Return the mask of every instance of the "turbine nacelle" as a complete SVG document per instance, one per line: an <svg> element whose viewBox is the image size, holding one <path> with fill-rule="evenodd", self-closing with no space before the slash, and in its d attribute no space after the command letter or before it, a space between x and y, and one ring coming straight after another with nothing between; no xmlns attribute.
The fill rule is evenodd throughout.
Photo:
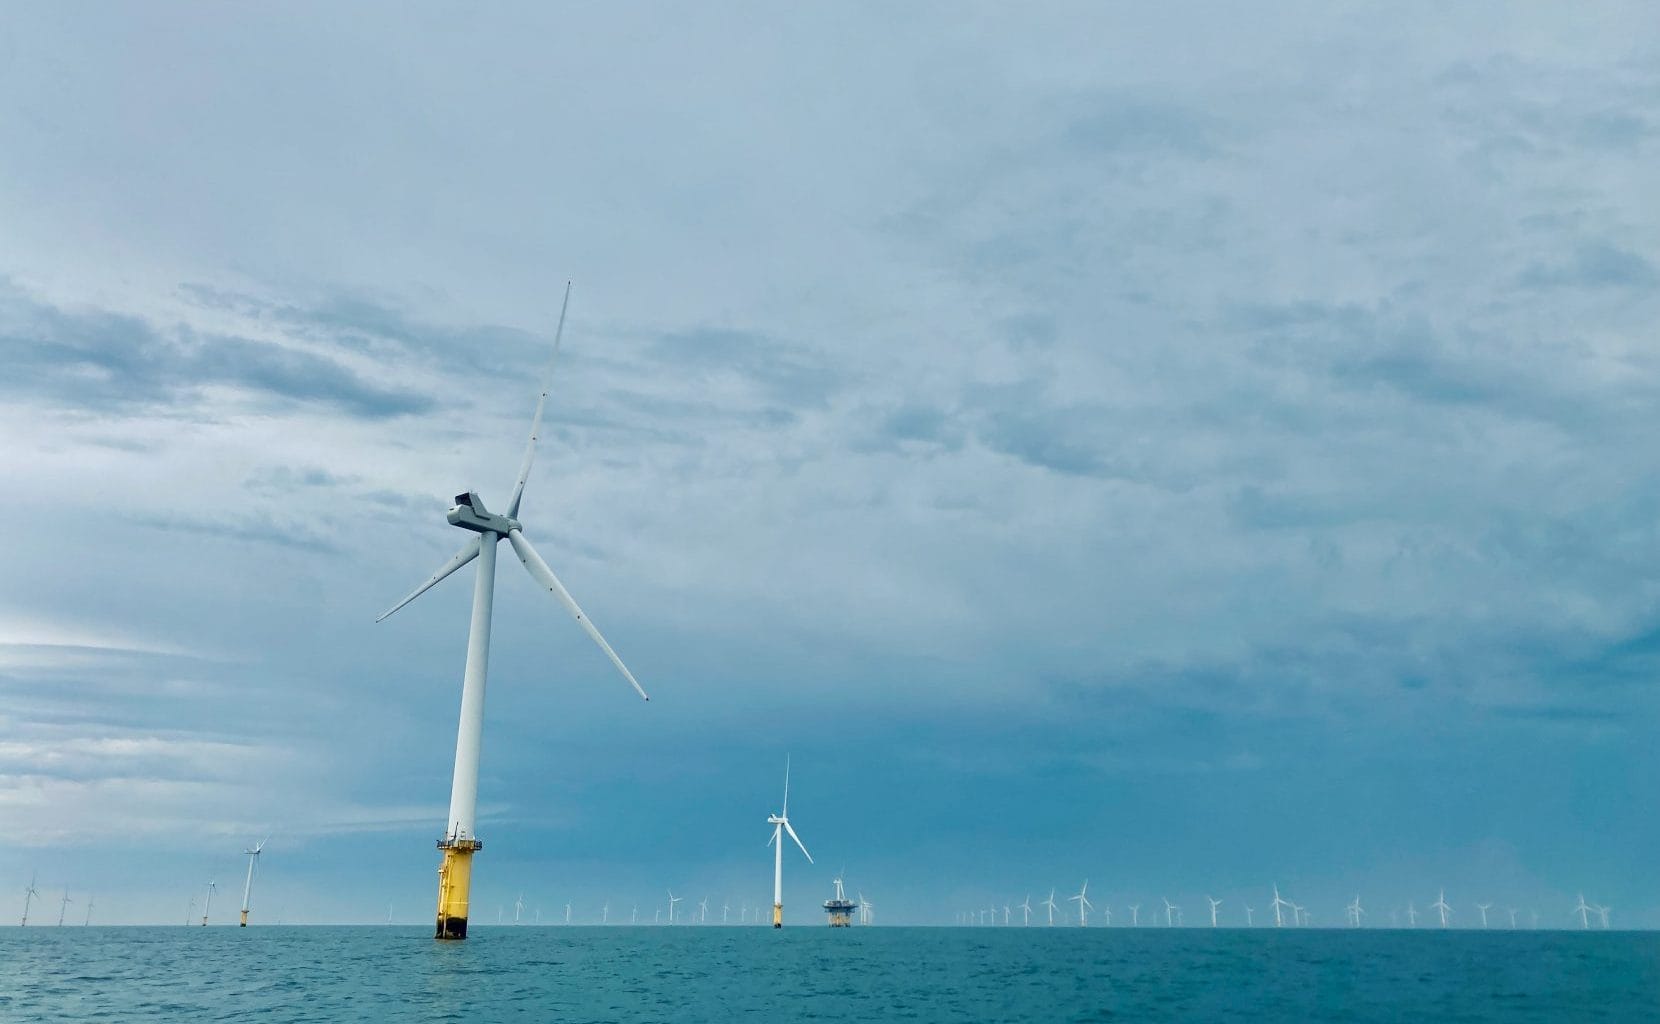
<svg viewBox="0 0 1660 1024"><path fill-rule="evenodd" d="M506 537L511 531L522 529L522 525L514 516L489 513L476 492L471 491L455 496L455 503L446 513L446 519L451 525L483 534L491 533Z"/></svg>

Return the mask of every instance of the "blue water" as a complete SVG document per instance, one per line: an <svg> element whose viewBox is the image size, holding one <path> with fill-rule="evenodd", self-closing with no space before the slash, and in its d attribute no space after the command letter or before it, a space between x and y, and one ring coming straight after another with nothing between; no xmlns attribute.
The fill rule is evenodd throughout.
<svg viewBox="0 0 1660 1024"><path fill-rule="evenodd" d="M800 1020L873 1021L1222 1021L1487 1022L1660 1021L1660 935L1650 933L1055 929L767 928L480 927L466 943L435 944L427 928L343 927L172 928L0 928L0 1021L420 1021L517 1022Z"/></svg>

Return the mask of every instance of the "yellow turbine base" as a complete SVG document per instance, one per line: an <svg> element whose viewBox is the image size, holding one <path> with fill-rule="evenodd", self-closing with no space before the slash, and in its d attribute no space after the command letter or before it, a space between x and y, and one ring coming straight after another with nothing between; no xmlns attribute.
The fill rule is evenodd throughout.
<svg viewBox="0 0 1660 1024"><path fill-rule="evenodd" d="M483 845L475 840L461 840L454 843L440 842L443 858L439 871L439 890L435 938L441 940L462 940L466 938L468 918L471 866L472 855Z"/></svg>
<svg viewBox="0 0 1660 1024"><path fill-rule="evenodd" d="M240 913L240 927L247 927L248 917L248 911L243 909Z"/></svg>
<svg viewBox="0 0 1660 1024"><path fill-rule="evenodd" d="M782 924L782 904L774 904L773 909L773 928L781 928Z"/></svg>

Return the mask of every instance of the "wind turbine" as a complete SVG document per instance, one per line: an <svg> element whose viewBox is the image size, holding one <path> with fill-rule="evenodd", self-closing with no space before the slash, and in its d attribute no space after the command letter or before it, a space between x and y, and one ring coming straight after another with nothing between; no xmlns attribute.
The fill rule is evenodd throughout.
<svg viewBox="0 0 1660 1024"><path fill-rule="evenodd" d="M1093 906L1087 898L1087 888L1088 880L1086 879L1083 884L1079 894L1069 897L1069 902L1078 902L1079 908L1080 927L1087 927L1087 920L1088 912Z"/></svg>
<svg viewBox="0 0 1660 1024"><path fill-rule="evenodd" d="M1023 926L1029 926L1029 920L1032 909L1030 902L1030 895L1028 894L1023 903L1019 905L1023 912Z"/></svg>
<svg viewBox="0 0 1660 1024"><path fill-rule="evenodd" d="M1174 914L1178 908L1166 898L1163 899L1166 911L1167 923L1167 927L1174 927Z"/></svg>
<svg viewBox="0 0 1660 1024"><path fill-rule="evenodd" d="M1409 927L1415 928L1418 915L1413 902L1409 900L1409 904L1407 910L1407 914L1409 923Z"/></svg>
<svg viewBox="0 0 1660 1024"><path fill-rule="evenodd" d="M1254 908L1246 904L1244 908L1247 915L1247 927L1254 927L1253 914L1254 916Z"/></svg>
<svg viewBox="0 0 1660 1024"><path fill-rule="evenodd" d="M1217 920L1218 910L1223 901L1218 899L1213 899L1207 895L1206 897L1207 901L1210 905L1211 925L1215 929L1217 926Z"/></svg>
<svg viewBox="0 0 1660 1024"><path fill-rule="evenodd" d="M1274 913L1275 921L1275 927L1278 928L1283 926L1282 908L1289 909L1293 905L1288 901L1283 899L1279 893L1277 887L1277 883L1273 884L1273 899L1271 905Z"/></svg>
<svg viewBox="0 0 1660 1024"><path fill-rule="evenodd" d="M1595 908L1600 917L1603 930L1609 930L1611 908L1600 905Z"/></svg>
<svg viewBox="0 0 1660 1024"><path fill-rule="evenodd" d="M518 513L535 452L551 381L551 363L537 403L523 459L505 514L490 513L473 490L457 496L445 517L450 524L474 533L429 579L375 620L382 621L476 558L479 563L475 582L449 811L444 838L438 844L442 852L435 938L460 940L466 937L472 856L483 847L475 832L478 781L497 544L506 538L529 574L558 600L644 700L649 696L524 535ZM567 284L554 344L554 359L558 353L570 292Z"/></svg>
<svg viewBox="0 0 1660 1024"><path fill-rule="evenodd" d="M872 913L875 905L871 903L862 895L862 891L858 897L860 913L860 924L869 926L872 922ZM1026 908L1028 915L1030 910L1029 901L1029 896Z"/></svg>
<svg viewBox="0 0 1660 1024"><path fill-rule="evenodd" d="M790 762L787 756L783 808L781 812L768 817L768 823L775 826L771 837L767 843L775 848L775 878L773 902L773 928L782 928L782 836L786 832L812 864L811 856L791 825L787 816L790 767Z"/></svg>
<svg viewBox="0 0 1660 1024"><path fill-rule="evenodd" d="M37 874L32 873L31 877L31 881L25 891L25 905L22 916L20 926L27 927L30 906L33 898L41 895L36 887Z"/></svg>
<svg viewBox="0 0 1660 1024"><path fill-rule="evenodd" d="M707 898L700 900L699 907L700 912L699 917L699 924L707 924L708 902Z"/></svg>
<svg viewBox="0 0 1660 1024"><path fill-rule="evenodd" d="M1053 927L1054 923L1054 915L1058 907L1055 901L1055 890L1052 888L1048 897L1040 905L1047 908L1047 926Z"/></svg>
<svg viewBox="0 0 1660 1024"><path fill-rule="evenodd" d="M1507 911L1509 919L1509 926L1511 930L1516 930L1516 917L1518 912L1516 908L1508 908Z"/></svg>
<svg viewBox="0 0 1660 1024"><path fill-rule="evenodd" d="M72 902L66 886L60 905L60 917L58 921L58 926L63 926L67 905Z"/></svg>
<svg viewBox="0 0 1660 1024"><path fill-rule="evenodd" d="M515 916L514 921L515 925L520 924L524 907L523 893L521 891L518 895L513 905L515 909Z"/></svg>
<svg viewBox="0 0 1660 1024"><path fill-rule="evenodd" d="M729 902L723 901L722 909L723 913L722 922L723 926L729 924Z"/></svg>
<svg viewBox="0 0 1660 1024"><path fill-rule="evenodd" d="M1444 896L1444 888L1438 893L1438 900L1432 905L1432 909L1438 910L1440 917L1441 927L1446 929L1451 908L1445 901Z"/></svg>
<svg viewBox="0 0 1660 1024"><path fill-rule="evenodd" d="M1491 907L1491 903L1482 903L1476 905L1481 916L1482 928L1487 929L1488 925L1487 910Z"/></svg>
<svg viewBox="0 0 1660 1024"><path fill-rule="evenodd" d="M676 904L682 901L683 897L677 897L673 895L672 890L668 890L668 895L669 925L675 924L676 910Z"/></svg>
<svg viewBox="0 0 1660 1024"><path fill-rule="evenodd" d="M1573 909L1573 913L1578 913L1581 917L1582 930L1588 930L1587 912L1591 909L1586 903L1582 893L1578 897L1578 901L1576 905Z"/></svg>
<svg viewBox="0 0 1660 1024"><path fill-rule="evenodd" d="M1132 927L1139 927L1139 904L1130 904L1129 908L1132 914Z"/></svg>
<svg viewBox="0 0 1660 1024"><path fill-rule="evenodd" d="M240 913L240 927L246 927L250 910L251 885L256 869L258 859L269 837L268 836L251 849L245 849L243 853L249 857L249 865L245 883L244 896Z"/></svg>
<svg viewBox="0 0 1660 1024"><path fill-rule="evenodd" d="M565 906L564 922L567 927L571 924L572 908L572 904L569 901Z"/></svg>
<svg viewBox="0 0 1660 1024"><path fill-rule="evenodd" d="M1347 906L1346 911L1351 921L1353 927L1357 928L1361 927L1362 917L1365 912L1361 905L1360 896L1357 894L1351 904Z"/></svg>
<svg viewBox="0 0 1660 1024"><path fill-rule="evenodd" d="M89 926L94 904L91 895L89 895L88 902L86 906L86 914L83 922L83 926Z"/></svg>
<svg viewBox="0 0 1660 1024"><path fill-rule="evenodd" d="M211 880L207 885L207 890L204 905L204 913L201 922L202 926L206 926L208 922L212 897L216 889L216 882Z"/></svg>
<svg viewBox="0 0 1660 1024"><path fill-rule="evenodd" d="M634 904L631 911L631 917L630 921L631 925L637 924L638 916L638 908L637 904Z"/></svg>
<svg viewBox="0 0 1660 1024"><path fill-rule="evenodd" d="M1007 926L1010 924L1011 912L1011 905L1005 902L1003 909L1004 925Z"/></svg>
<svg viewBox="0 0 1660 1024"><path fill-rule="evenodd" d="M602 925L608 924L609 904L607 900L602 906Z"/></svg>
<svg viewBox="0 0 1660 1024"><path fill-rule="evenodd" d="M194 896L192 895L189 899L187 906L187 917L184 925L189 926L194 920Z"/></svg>

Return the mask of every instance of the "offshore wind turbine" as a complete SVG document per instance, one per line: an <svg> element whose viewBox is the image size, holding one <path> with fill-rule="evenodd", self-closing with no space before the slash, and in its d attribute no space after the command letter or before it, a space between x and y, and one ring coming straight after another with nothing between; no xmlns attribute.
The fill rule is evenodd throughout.
<svg viewBox="0 0 1660 1024"><path fill-rule="evenodd" d="M30 906L33 898L41 895L36 887L37 874L32 873L31 877L31 881L25 891L25 905L20 923L20 927L27 927Z"/></svg>
<svg viewBox="0 0 1660 1024"><path fill-rule="evenodd" d="M1211 927L1215 929L1218 925L1217 922L1218 910L1223 901L1218 899L1213 899L1207 895L1206 897L1207 901L1210 905Z"/></svg>
<svg viewBox="0 0 1660 1024"><path fill-rule="evenodd" d="M1578 897L1578 901L1576 905L1573 909L1573 913L1578 913L1581 917L1582 930L1588 930L1587 913L1590 909L1581 893Z"/></svg>
<svg viewBox="0 0 1660 1024"><path fill-rule="evenodd" d="M517 896L514 904L515 914L514 922L516 926L521 923L522 913L525 905L522 890Z"/></svg>
<svg viewBox="0 0 1660 1024"><path fill-rule="evenodd" d="M1432 909L1436 909L1439 913L1441 926L1443 928L1447 927L1449 914L1451 913L1451 907L1445 902L1444 895L1444 888L1438 893L1438 900L1432 905Z"/></svg>
<svg viewBox="0 0 1660 1024"><path fill-rule="evenodd" d="M1132 927L1139 927L1139 904L1130 904L1129 908L1132 914Z"/></svg>
<svg viewBox="0 0 1660 1024"><path fill-rule="evenodd" d="M63 926L67 905L72 902L66 886L60 905L60 916L58 922L58 926Z"/></svg>
<svg viewBox="0 0 1660 1024"><path fill-rule="evenodd" d="M211 880L207 885L207 890L204 905L204 912L201 923L202 926L206 926L208 922L212 897L216 889L216 882Z"/></svg>
<svg viewBox="0 0 1660 1024"><path fill-rule="evenodd" d="M1167 927L1174 927L1174 915L1178 908L1166 898L1163 899L1166 911Z"/></svg>
<svg viewBox="0 0 1660 1024"><path fill-rule="evenodd" d="M551 362L536 407L523 459L505 514L490 513L473 490L457 496L445 517L450 524L474 533L429 579L375 620L381 622L470 561L478 560L464 674L450 804L445 834L437 845L442 851L435 939L466 939L472 856L483 847L476 834L476 809L497 544L506 538L531 577L559 601L643 699L650 700L642 687L524 535L518 513L534 456L551 381ZM567 284L554 343L554 359L558 353L570 292Z"/></svg>
<svg viewBox="0 0 1660 1024"><path fill-rule="evenodd" d="M1254 908L1246 904L1244 908L1247 916L1247 927L1254 927L1253 914L1254 916Z"/></svg>
<svg viewBox="0 0 1660 1024"><path fill-rule="evenodd" d="M94 905L91 894L89 895L86 907L86 914L83 922L83 926L89 926Z"/></svg>
<svg viewBox="0 0 1660 1024"><path fill-rule="evenodd" d="M1476 905L1481 916L1482 928L1487 930L1488 924L1487 911L1491 908L1491 903L1481 903Z"/></svg>
<svg viewBox="0 0 1660 1024"><path fill-rule="evenodd" d="M675 914L676 904L682 901L684 897L677 897L673 895L672 890L668 890L668 895L669 925L675 924Z"/></svg>
<svg viewBox="0 0 1660 1024"><path fill-rule="evenodd" d="M1087 920L1088 912L1093 906L1087 898L1087 888L1088 880L1086 879L1083 884L1079 894L1069 897L1069 902L1079 902L1080 927L1087 927Z"/></svg>
<svg viewBox="0 0 1660 1024"><path fill-rule="evenodd" d="M1357 928L1361 927L1362 917L1365 912L1361 904L1360 898L1358 892L1353 901L1345 909L1353 927Z"/></svg>
<svg viewBox="0 0 1660 1024"><path fill-rule="evenodd" d="M1273 884L1273 899L1271 905L1274 913L1275 921L1275 928L1283 927L1282 908L1288 909L1292 907L1291 903L1283 899L1279 893L1277 887L1277 883Z"/></svg>
<svg viewBox="0 0 1660 1024"><path fill-rule="evenodd" d="M1409 900L1409 904L1407 910L1407 914L1409 923L1409 927L1415 928L1418 915L1413 902Z"/></svg>
<svg viewBox="0 0 1660 1024"><path fill-rule="evenodd" d="M1028 894L1023 903L1019 905L1023 912L1023 926L1029 926L1029 920L1032 909L1030 902L1030 895Z"/></svg>
<svg viewBox="0 0 1660 1024"><path fill-rule="evenodd" d="M269 837L268 835L251 849L245 849L243 853L249 857L249 864L245 883L244 896L240 912L240 927L246 927L250 910L251 885L256 869L258 859Z"/></svg>
<svg viewBox="0 0 1660 1024"><path fill-rule="evenodd" d="M1053 927L1054 923L1054 915L1058 907L1055 901L1055 890L1052 888L1048 897L1040 905L1047 908L1047 926Z"/></svg>
<svg viewBox="0 0 1660 1024"><path fill-rule="evenodd" d="M812 864L812 857L791 825L787 816L787 808L789 787L790 761L787 755L785 784L782 812L768 816L768 823L774 825L773 833L767 844L775 849L775 879L773 901L773 928L782 928L782 838L785 831Z"/></svg>

